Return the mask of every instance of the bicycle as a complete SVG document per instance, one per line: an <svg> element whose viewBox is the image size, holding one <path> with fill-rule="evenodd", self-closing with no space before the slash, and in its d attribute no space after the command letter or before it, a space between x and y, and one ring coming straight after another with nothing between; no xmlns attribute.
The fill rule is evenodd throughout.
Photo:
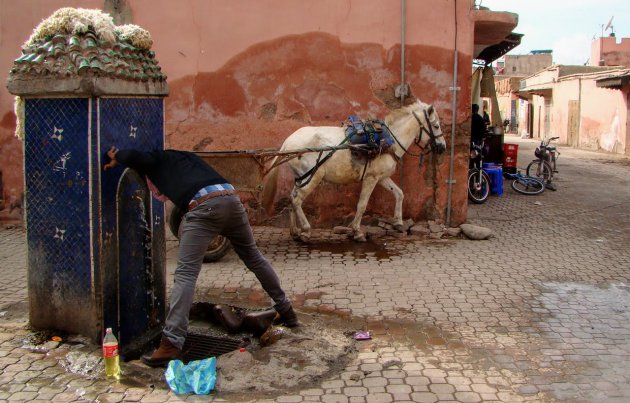
<svg viewBox="0 0 630 403"><path fill-rule="evenodd" d="M552 137L547 140L542 140L539 146L536 148L535 153L536 159L529 163L526 169L526 175L539 178L542 178L543 182L552 190L555 190L551 184L554 174L557 173L556 161L560 154L557 150L555 146L549 146L550 142L560 138L558 137Z"/></svg>
<svg viewBox="0 0 630 403"><path fill-rule="evenodd" d="M545 183L538 178L524 175L519 171L513 174L509 173L504 174L509 178L513 179L511 185L513 189L519 193L527 195L534 195L541 194L545 189Z"/></svg>
<svg viewBox="0 0 630 403"><path fill-rule="evenodd" d="M487 173L483 169L484 141L482 140L481 144L472 143L470 153L470 162L472 166L469 170L468 177L468 194L469 200L476 204L484 203L487 200L490 193L490 179Z"/></svg>

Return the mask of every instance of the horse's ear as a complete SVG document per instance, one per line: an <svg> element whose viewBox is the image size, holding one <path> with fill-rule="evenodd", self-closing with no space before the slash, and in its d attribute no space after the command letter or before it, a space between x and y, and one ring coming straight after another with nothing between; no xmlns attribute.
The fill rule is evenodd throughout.
<svg viewBox="0 0 630 403"><path fill-rule="evenodd" d="M434 106L431 104L427 110L427 112L429 115L433 114L434 110Z"/></svg>

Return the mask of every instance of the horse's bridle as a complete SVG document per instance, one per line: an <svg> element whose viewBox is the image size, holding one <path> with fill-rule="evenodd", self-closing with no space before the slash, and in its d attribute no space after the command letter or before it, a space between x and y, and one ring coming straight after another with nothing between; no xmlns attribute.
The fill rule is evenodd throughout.
<svg viewBox="0 0 630 403"><path fill-rule="evenodd" d="M420 143L423 130L430 138L429 142L429 146L425 154L431 151L432 148L431 145L436 143L437 138L444 136L443 132L442 134L436 136L433 130L427 111L423 110L426 122L427 122L428 128L423 124L420 118L416 112L412 111L413 115L419 124L420 128L419 134L416 139L415 144L419 147L424 150L424 147Z"/></svg>
<svg viewBox="0 0 630 403"><path fill-rule="evenodd" d="M418 122L420 127L418 135L413 143L424 151L419 154L413 154L401 144L391 130L392 136L400 147L403 149L404 153L410 155L414 157L421 157L421 161L424 156L430 152L432 148L430 144L434 144L438 137L443 137L443 134L438 135L436 136L431 125L427 111L423 110L426 121L428 125L428 130L424 125L415 111L411 111L413 115ZM422 131L426 132L429 137L429 146L427 150L421 145Z"/></svg>

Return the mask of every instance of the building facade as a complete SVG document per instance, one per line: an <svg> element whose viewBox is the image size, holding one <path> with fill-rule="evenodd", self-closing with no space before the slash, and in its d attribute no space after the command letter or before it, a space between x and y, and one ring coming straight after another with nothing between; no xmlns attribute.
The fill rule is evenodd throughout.
<svg viewBox="0 0 630 403"><path fill-rule="evenodd" d="M529 101L524 119L528 132L532 137L541 139L553 136L560 136L559 143L583 149L608 152L625 155L630 155L628 147L628 84L620 81L619 85L597 85L611 78L627 76L629 70L617 67L603 66L570 66L554 65L521 81L519 95Z"/></svg>
<svg viewBox="0 0 630 403"><path fill-rule="evenodd" d="M415 96L437 108L449 146L454 143L453 154L434 158L420 166L412 157L406 157L395 176L405 193L404 216L415 219L443 217L450 208L453 225L466 220L467 202L465 180L468 162L470 103L470 66L479 51L502 40L517 25L517 15L480 10L469 0L445 0L426 2L379 0L354 1L350 0L195 0L183 3L166 0L145 1L83 0L71 4L84 8L97 8L110 12L117 24L130 23L141 26L151 32L155 54L168 78L170 93L166 100L166 147L199 151L278 148L293 131L303 126L338 125L351 114L383 118L390 110L400 106L399 95L409 89L406 101ZM0 0L0 68L8 72L32 30L40 21L68 3L64 0L35 0L18 4L10 0ZM14 135L16 120L12 97L4 88L0 93L0 152L3 200L14 204L23 191L22 144ZM316 225L343 222L355 210L359 184L347 186L326 185L309 197L305 207ZM376 189L368 213L390 216L395 202L387 191ZM292 181L284 166L273 212L278 214L287 203ZM452 172L448 166L452 157L454 161Z"/></svg>
<svg viewBox="0 0 630 403"><path fill-rule="evenodd" d="M590 61L589 64L595 66L622 66L630 68L630 38L622 38L619 40L614 36L597 38L592 44Z"/></svg>
<svg viewBox="0 0 630 403"><path fill-rule="evenodd" d="M503 121L507 121L505 128L508 133L522 133L527 124L527 120L522 119L526 116L527 106L523 99L518 96L518 92L520 85L520 80L537 72L544 69L553 64L553 53L549 50L536 50L524 55L505 55L502 62L498 63L497 68L497 73L495 77L495 82L499 111Z"/></svg>

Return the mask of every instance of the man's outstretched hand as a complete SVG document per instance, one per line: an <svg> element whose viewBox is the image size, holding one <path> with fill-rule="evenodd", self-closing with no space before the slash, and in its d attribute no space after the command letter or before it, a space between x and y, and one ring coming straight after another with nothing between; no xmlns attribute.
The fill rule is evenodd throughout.
<svg viewBox="0 0 630 403"><path fill-rule="evenodd" d="M110 161L103 166L104 170L108 169L113 168L118 165L118 163L116 159L116 155L118 151L118 149L114 146L112 146L107 152L107 156L109 157Z"/></svg>

